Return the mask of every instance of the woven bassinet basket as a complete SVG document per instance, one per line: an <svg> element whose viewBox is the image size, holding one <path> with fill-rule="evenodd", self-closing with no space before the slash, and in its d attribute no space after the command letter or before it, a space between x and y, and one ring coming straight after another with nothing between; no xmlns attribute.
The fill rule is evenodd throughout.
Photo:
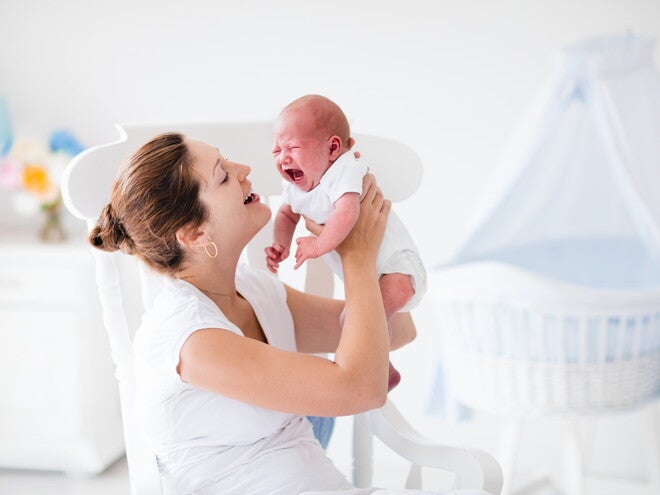
<svg viewBox="0 0 660 495"><path fill-rule="evenodd" d="M660 290L613 291L575 286L550 280L509 265L493 262L479 262L446 269L439 273L433 290L435 309L442 338L444 365L455 399L473 408L511 417L549 414L600 413L639 406L660 396Z"/></svg>

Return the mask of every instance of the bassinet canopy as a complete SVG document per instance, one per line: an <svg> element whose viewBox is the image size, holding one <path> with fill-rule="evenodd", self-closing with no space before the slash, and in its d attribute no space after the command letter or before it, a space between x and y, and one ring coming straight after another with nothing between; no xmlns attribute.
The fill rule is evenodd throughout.
<svg viewBox="0 0 660 495"><path fill-rule="evenodd" d="M570 46L561 52L555 77L540 95L503 154L471 229L451 260L451 264L482 260L502 261L560 281L593 287L630 288L660 287L660 78L653 64L653 40L635 35L627 34L599 38Z"/></svg>

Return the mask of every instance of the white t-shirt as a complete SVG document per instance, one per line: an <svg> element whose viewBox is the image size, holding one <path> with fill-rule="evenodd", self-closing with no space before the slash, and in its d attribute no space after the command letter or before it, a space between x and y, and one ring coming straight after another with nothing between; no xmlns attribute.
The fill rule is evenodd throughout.
<svg viewBox="0 0 660 495"><path fill-rule="evenodd" d="M345 193L354 192L361 193L363 176L367 173L367 167L354 157L353 153L349 151L342 154L328 169L321 178L319 185L309 191L303 191L291 183L283 179L282 184L283 192L282 201L290 205L293 212L303 215L320 224L326 223L334 207L334 203ZM408 311L417 305L426 291L427 283L427 275L417 248L404 224L392 210L388 217L386 228L376 261L378 275L389 273L403 273L411 276L415 292L413 297L400 311ZM338 254L333 250L322 257L335 274L343 280L341 260Z"/></svg>
<svg viewBox="0 0 660 495"><path fill-rule="evenodd" d="M192 285L181 280L167 278L152 307L146 314L134 340L137 406L152 447L157 456L166 494L182 495L192 493L227 494L295 494L308 490L326 490L347 489L353 487L330 461L313 434L311 426L305 417L266 409L237 401L184 383L176 371L182 345L194 331L205 328L225 329L241 335L242 331L229 321L212 301ZM292 317L286 303L286 292L281 282L266 272L241 264L237 271L236 288L251 304L270 345L290 351L296 350Z"/></svg>

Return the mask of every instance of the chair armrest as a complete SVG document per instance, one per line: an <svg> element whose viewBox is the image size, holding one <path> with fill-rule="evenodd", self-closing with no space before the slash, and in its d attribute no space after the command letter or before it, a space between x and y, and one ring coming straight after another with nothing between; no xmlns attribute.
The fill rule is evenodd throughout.
<svg viewBox="0 0 660 495"><path fill-rule="evenodd" d="M428 439L418 432L408 423L389 399L382 408L371 411L367 414L372 433L396 453L416 465L440 469L456 473L454 488L472 488L485 490L495 495L500 495L503 481L502 471L496 459L486 452L476 449L463 448L441 444Z"/></svg>

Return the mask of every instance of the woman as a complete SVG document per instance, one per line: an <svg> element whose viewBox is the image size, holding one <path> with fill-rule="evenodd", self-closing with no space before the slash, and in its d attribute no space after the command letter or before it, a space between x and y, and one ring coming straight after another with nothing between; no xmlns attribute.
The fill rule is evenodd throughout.
<svg viewBox="0 0 660 495"><path fill-rule="evenodd" d="M137 395L144 425L157 457L166 494L291 494L347 490L351 493L372 493L355 490L325 455L303 415L331 416L353 414L381 406L386 399L389 340L374 264L390 206L370 178L365 184L359 221L339 249L345 274L346 316L342 329L338 322L345 303L302 293L282 284L268 273L237 263L244 247L269 220L271 212L251 189L248 167L225 159L216 147L173 133L157 136L140 148L122 169L114 185L111 203L107 205L89 239L94 246L108 251L121 250L135 255L168 278L135 337ZM307 354L334 351L334 361Z"/></svg>

